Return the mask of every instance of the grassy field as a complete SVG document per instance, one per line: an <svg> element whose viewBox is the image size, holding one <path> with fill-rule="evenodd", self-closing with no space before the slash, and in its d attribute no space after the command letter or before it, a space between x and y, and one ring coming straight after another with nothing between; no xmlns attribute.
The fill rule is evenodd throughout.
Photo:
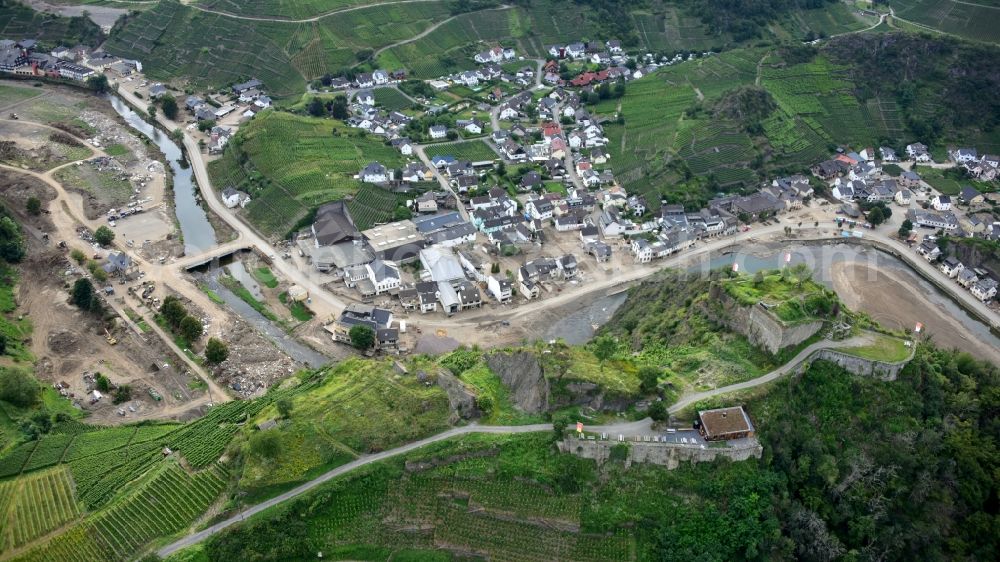
<svg viewBox="0 0 1000 562"><path fill-rule="evenodd" d="M411 376L400 376L393 369L391 361L366 361L351 359L326 372L316 387L296 394L293 399L290 418L271 431L276 437L281 454L273 457L251 454L247 457L240 480L241 486L252 492L302 481L311 475L349 461L361 454L378 451L446 429L448 424L449 408L445 392L436 385L426 386ZM255 423L278 417L277 410L269 407L256 416Z"/></svg>
<svg viewBox="0 0 1000 562"><path fill-rule="evenodd" d="M376 88L373 93L376 104L381 106L389 111L395 111L409 108L415 104L396 88Z"/></svg>
<svg viewBox="0 0 1000 562"><path fill-rule="evenodd" d="M469 141L427 147L427 156L432 159L437 156L452 156L458 160L467 160L472 162L497 160L499 158L496 152L492 149L482 140L473 140Z"/></svg>
<svg viewBox="0 0 1000 562"><path fill-rule="evenodd" d="M911 353L911 349L905 345L904 341L900 339L882 334L877 334L871 333L874 340L872 343L862 346L843 348L839 348L838 351L859 357L878 361L893 362L901 361L907 359Z"/></svg>
<svg viewBox="0 0 1000 562"><path fill-rule="evenodd" d="M922 26L969 39L991 43L1000 43L1000 30L996 25L997 18L1000 17L1000 5L986 5L990 2L957 2L953 0L901 0L893 5L896 16Z"/></svg>
<svg viewBox="0 0 1000 562"><path fill-rule="evenodd" d="M363 185L352 177L370 162L376 160L389 167L399 167L403 162L399 153L387 145L379 138L350 129L333 121L292 115L280 112L266 112L241 129L236 143L229 145L223 158L210 163L209 168L214 184L221 189L231 185L249 192L253 201L246 207L247 219L267 235L283 236L311 210L326 202L354 194ZM238 164L241 157L246 159L245 165ZM395 209L395 203L387 211Z"/></svg>
<svg viewBox="0 0 1000 562"><path fill-rule="evenodd" d="M743 306L756 306L763 302L771 312L784 322L796 322L813 319L819 311L828 312L832 305L833 296L819 284L811 280L811 273L801 267L779 271L763 272L761 276L742 275L722 280L721 284L726 293Z"/></svg>
<svg viewBox="0 0 1000 562"><path fill-rule="evenodd" d="M17 103L22 101L39 95L43 93L41 90L25 86L17 86L10 84L0 84L0 97L4 106Z"/></svg>

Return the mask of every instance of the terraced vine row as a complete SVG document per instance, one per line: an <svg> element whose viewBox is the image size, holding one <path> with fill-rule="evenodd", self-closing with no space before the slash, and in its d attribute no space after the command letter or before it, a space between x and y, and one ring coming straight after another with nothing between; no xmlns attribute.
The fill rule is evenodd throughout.
<svg viewBox="0 0 1000 562"><path fill-rule="evenodd" d="M0 484L0 520L3 524L0 528L0 550L20 547L77 518L81 512L74 496L73 483L69 472L64 466L56 469L39 472Z"/></svg>
<svg viewBox="0 0 1000 562"><path fill-rule="evenodd" d="M127 560L144 544L157 537L173 534L185 528L214 502L225 485L224 473L216 465L191 475L175 463L167 463L143 483L135 492L56 537L14 559L23 562L77 562L99 560Z"/></svg>

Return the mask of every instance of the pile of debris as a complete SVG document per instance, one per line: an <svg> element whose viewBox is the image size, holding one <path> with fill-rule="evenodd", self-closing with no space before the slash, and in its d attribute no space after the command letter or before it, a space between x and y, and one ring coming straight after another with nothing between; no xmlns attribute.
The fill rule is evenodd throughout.
<svg viewBox="0 0 1000 562"><path fill-rule="evenodd" d="M298 365L270 341L260 334L248 323L242 320L237 320L219 337L229 345L229 358L215 369L214 375L219 382L226 385L238 396L248 398L262 395L269 387L292 374L298 369Z"/></svg>

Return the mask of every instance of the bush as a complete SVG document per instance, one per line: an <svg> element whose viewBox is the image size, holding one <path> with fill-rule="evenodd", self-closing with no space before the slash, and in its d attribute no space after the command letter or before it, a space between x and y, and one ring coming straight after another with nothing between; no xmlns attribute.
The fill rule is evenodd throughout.
<svg viewBox="0 0 1000 562"><path fill-rule="evenodd" d="M181 336L190 342L196 341L203 335L204 329L202 323L196 318L192 316L186 316L181 322L178 329L180 337Z"/></svg>
<svg viewBox="0 0 1000 562"><path fill-rule="evenodd" d="M114 390L113 395L113 403L118 404L129 401L131 398L132 388L128 385L120 385Z"/></svg>
<svg viewBox="0 0 1000 562"><path fill-rule="evenodd" d="M77 249L73 249L70 253L70 257L76 262L81 265L83 265L87 258L83 251Z"/></svg>
<svg viewBox="0 0 1000 562"><path fill-rule="evenodd" d="M34 405L38 400L41 389L38 382L29 371L15 367L0 367L0 399L17 406L24 407Z"/></svg>
<svg viewBox="0 0 1000 562"><path fill-rule="evenodd" d="M276 458L280 452L281 448L280 437L276 431L271 430L258 433L252 436L249 442L249 446L251 453L265 458L272 459Z"/></svg>
<svg viewBox="0 0 1000 562"><path fill-rule="evenodd" d="M108 227L102 224L94 233L94 240L102 246L109 246L115 238L115 233Z"/></svg>
<svg viewBox="0 0 1000 562"><path fill-rule="evenodd" d="M174 96L167 94L162 97L160 101L163 112L166 117L172 120L176 118L178 111L178 106Z"/></svg>
<svg viewBox="0 0 1000 562"><path fill-rule="evenodd" d="M70 302L82 310L98 313L103 310L99 299L94 291L93 285L89 279L85 278L80 278L74 284L71 296Z"/></svg>
<svg viewBox="0 0 1000 562"><path fill-rule="evenodd" d="M101 373L95 373L95 385L96 389L100 391L105 393L111 391L111 384L110 379Z"/></svg>
<svg viewBox="0 0 1000 562"><path fill-rule="evenodd" d="M648 416L655 421L666 421L669 417L669 413L666 405L664 401L657 401L651 404L647 412Z"/></svg>
<svg viewBox="0 0 1000 562"><path fill-rule="evenodd" d="M222 363L228 357L229 351L228 347L225 343L215 337L209 339L206 345L205 354L206 359L209 363L214 364Z"/></svg>
<svg viewBox="0 0 1000 562"><path fill-rule="evenodd" d="M29 197L26 202L26 209L29 214L37 216L41 213L41 201L36 197Z"/></svg>
<svg viewBox="0 0 1000 562"><path fill-rule="evenodd" d="M375 340L375 335L373 331L369 326L357 325L350 329L349 336L354 347L361 350L367 350L374 346Z"/></svg>
<svg viewBox="0 0 1000 562"><path fill-rule="evenodd" d="M19 262L23 258L26 253L26 246L22 232L19 226L13 219L8 216L2 216L0 219L0 258L8 262L13 263ZM0 208L0 213L7 210Z"/></svg>

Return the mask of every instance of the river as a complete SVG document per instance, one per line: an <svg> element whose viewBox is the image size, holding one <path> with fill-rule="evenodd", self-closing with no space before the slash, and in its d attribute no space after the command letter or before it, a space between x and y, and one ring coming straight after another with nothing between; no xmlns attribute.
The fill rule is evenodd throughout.
<svg viewBox="0 0 1000 562"><path fill-rule="evenodd" d="M217 247L216 234L204 210L199 203L199 195L193 180L192 170L184 160L183 153L170 137L144 120L121 99L112 95L110 101L115 110L122 116L129 125L151 140L165 156L172 172L175 213L181 230L186 255L196 255ZM302 344L289 335L285 330L276 325L218 282L219 269L204 274L204 279L211 289L221 297L227 306L243 319L251 324L272 341L291 358L303 364L315 367L328 363L329 358ZM260 298L260 290L240 261L229 266L234 276L241 281L256 298Z"/></svg>
<svg viewBox="0 0 1000 562"><path fill-rule="evenodd" d="M166 157L172 173L175 213L181 229L186 255L194 255L215 248L217 244L216 234L204 209L200 206L197 191L192 178L193 172L184 160L182 150L165 134L144 120L123 101L116 96L110 96L110 101L115 110L122 116L129 125L151 140Z"/></svg>
<svg viewBox="0 0 1000 562"><path fill-rule="evenodd" d="M760 270L781 268L787 261L789 266L804 264L814 272L814 280L835 291L849 307L869 313L876 321L891 329L913 329L917 321L925 324L925 331L938 343L947 347L959 347L984 359L996 361L1000 340L985 324L969 314L949 297L912 270L905 262L886 253L858 245L839 243L781 245L771 244L748 244L732 252L718 255L689 269L701 273L720 268L730 269L736 263L740 272L753 274ZM547 339L563 338L569 344L583 344L593 337L595 326L603 325L626 300L626 292L598 298L554 321L544 332Z"/></svg>

